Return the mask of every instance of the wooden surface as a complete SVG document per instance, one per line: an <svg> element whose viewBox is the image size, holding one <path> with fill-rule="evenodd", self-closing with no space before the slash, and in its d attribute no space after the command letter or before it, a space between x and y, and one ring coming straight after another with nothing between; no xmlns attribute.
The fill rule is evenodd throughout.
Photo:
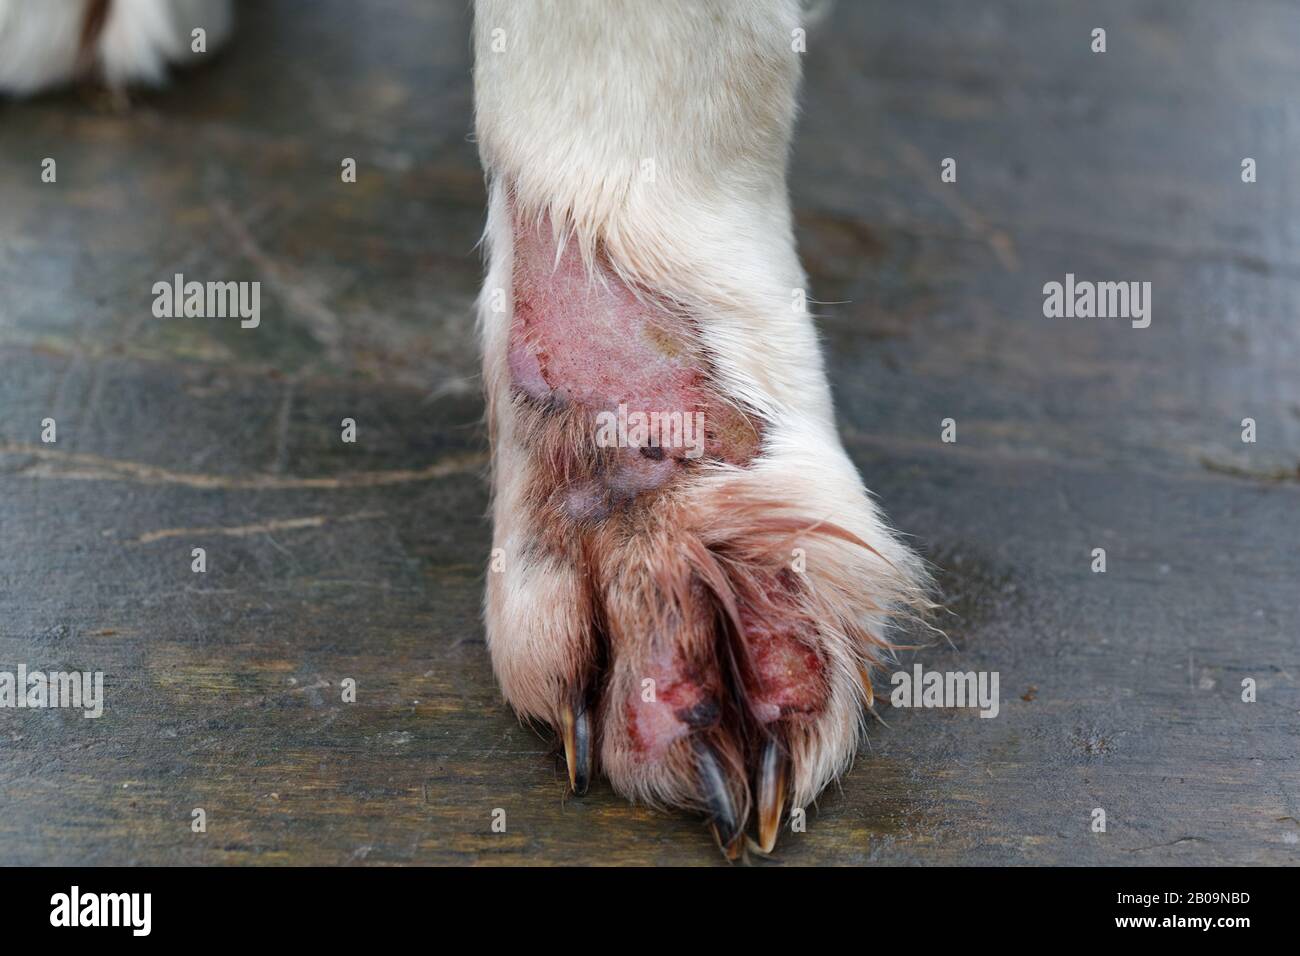
<svg viewBox="0 0 1300 956"><path fill-rule="evenodd" d="M104 670L106 713L0 710L0 863L720 863L698 819L630 807L602 783L573 800L548 742L514 721L494 687L478 612L489 538L472 322L483 195L471 130L466 2L250 3L234 47L165 91L137 95L126 113L87 90L0 107L0 667ZM1294 863L1300 855L1300 610L1300 230L1300 7L1261 0L1044 4L1031 0L841 3L806 53L806 104L792 168L802 254L819 307L845 443L890 515L940 569L949 638L902 657L934 669L999 671L1002 714L884 709L852 771L810 811L808 832L784 837L775 863L1033 864ZM1153 282L1153 325L1043 318L1041 286L1065 276ZM263 324L151 317L152 284L173 275L263 282ZM939 182L940 159L958 159L958 184ZM1089 52L1092 27L1107 27L1109 52ZM357 419L359 442L339 442L341 418ZM1241 157L1257 159L1259 182L1240 182ZM190 571L190 548L207 548L208 573ZM345 156L360 164L355 186L338 180ZM58 159L58 183L39 182L45 156ZM1092 548L1107 549L1108 573L1090 573ZM1258 444L1239 441L1245 416L1258 420ZM1242 678L1258 681L1258 703L1239 701ZM1107 833L1089 832L1092 808L1107 810ZM58 443L40 443L44 417L57 419ZM959 441L939 442L940 420L952 417ZM195 807L207 811L207 833L190 831ZM341 702L343 679L357 681L357 703ZM493 809L506 810L507 832L491 832Z"/></svg>

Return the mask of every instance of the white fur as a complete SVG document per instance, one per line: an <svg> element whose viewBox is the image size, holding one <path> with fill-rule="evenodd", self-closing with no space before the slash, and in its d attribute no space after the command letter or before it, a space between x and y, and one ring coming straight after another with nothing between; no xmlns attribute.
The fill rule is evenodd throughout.
<svg viewBox="0 0 1300 956"><path fill-rule="evenodd" d="M168 67L197 58L191 50L191 30L201 26L206 32L206 52L214 52L230 32L232 19L230 0L112 0L104 28L88 58L82 59L79 48L82 28L90 0L0 0L0 93L30 94L76 80L84 69L116 88L139 83L156 84L165 79Z"/></svg>
<svg viewBox="0 0 1300 956"><path fill-rule="evenodd" d="M555 4L481 0L476 12L476 127L484 162L496 186L507 182L523 210L549 211L553 222L572 222L576 240L588 256L603 241L616 268L632 279L709 317L704 330L730 394L766 412L780 403L830 416L830 399L811 322L791 309L792 291L807 288L794 248L785 182L786 154L794 121L800 65L790 34L799 24L796 0L717 0L711 3L574 0ZM504 30L505 52L492 52L493 30ZM646 160L654 162L654 182L640 176Z"/></svg>

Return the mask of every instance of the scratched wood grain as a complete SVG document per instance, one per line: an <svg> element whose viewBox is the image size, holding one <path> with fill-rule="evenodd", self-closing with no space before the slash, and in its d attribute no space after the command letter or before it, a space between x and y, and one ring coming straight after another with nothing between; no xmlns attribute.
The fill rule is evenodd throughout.
<svg viewBox="0 0 1300 956"><path fill-rule="evenodd" d="M719 863L699 820L629 806L602 784L572 800L549 744L504 709L493 683L478 612L489 534L472 318L483 195L471 131L466 3L249 3L236 45L164 91L137 94L125 112L89 90L0 108L0 666L105 671L105 716L0 709L0 863L406 864ZM1300 351L1296 152L1300 145L1300 8L1254 0L1046 5L1028 0L920 0L907 4L840 3L808 43L804 110L791 184L847 447L889 513L940 570L947 632L901 662L1000 673L1001 715L884 709L852 771L810 811L808 832L785 837L774 863L1294 864L1299 846ZM152 318L150 285L175 274L263 281L263 325ZM1043 319L1041 286L1065 276L1153 282L1153 325ZM1091 27L1107 27L1109 52L1088 52ZM939 182L941 158L958 159L958 184ZM1257 159L1259 183L1240 183L1241 157ZM358 183L339 183L341 158L358 160ZM39 183L39 162L57 158L58 183ZM359 442L339 442L341 418L357 419ZM1108 550L1107 574L1089 572L1092 547ZM190 572L190 548L207 549L208 573ZM1106 808L1108 833L1089 832L1092 808ZM1238 440L1245 416L1258 421L1258 444ZM939 442L940 420L957 420L957 444ZM1258 681L1258 703L1238 699L1244 677ZM44 417L57 419L57 444L39 440ZM208 832L191 832L191 811L202 807ZM506 810L507 832L491 832L493 809Z"/></svg>

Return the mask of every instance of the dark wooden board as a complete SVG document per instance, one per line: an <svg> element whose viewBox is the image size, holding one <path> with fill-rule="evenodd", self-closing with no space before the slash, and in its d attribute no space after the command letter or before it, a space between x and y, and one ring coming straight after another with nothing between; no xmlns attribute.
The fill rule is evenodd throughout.
<svg viewBox="0 0 1300 956"><path fill-rule="evenodd" d="M0 667L104 670L106 714L0 710L0 863L719 863L698 819L628 806L602 783L574 800L547 742L508 713L493 683L478 612L489 534L473 322L483 190L472 141L467 4L288 0L245 5L237 42L208 65L120 109L88 90L0 106ZM938 568L947 637L901 657L904 666L1000 673L1001 715L885 708L853 770L810 811L808 832L784 837L775 863L1293 864L1300 855L1300 479L1300 194L1294 157L1300 145L1300 7L1261 0L1060 4L939 0L901 4L841 2L808 41L805 106L791 177L804 260L819 308L845 443L889 514ZM153 319L151 285L177 272L263 281L263 326L246 332L230 321ZM1043 318L1042 285L1065 276L1153 282L1153 325ZM1088 52L1091 27L1108 29L1108 53ZM939 161L958 159L958 184L940 183ZM1258 160L1259 183L1240 182L1241 157ZM358 420L359 442L339 442L341 418ZM207 548L209 572L190 571L190 548ZM45 156L58 159L58 184L38 180ZM337 176L345 156L360 163L355 186ZM1238 439L1245 416L1258 420L1258 444ZM58 443L40 443L42 418L58 421ZM957 420L958 442L939 442L940 420ZM1092 548L1107 549L1107 574L1090 572ZM1092 808L1107 810L1107 833L1089 832ZM1258 703L1240 702L1244 677L1258 681ZM207 833L190 831L196 807L207 811ZM491 832L493 809L506 810L507 832ZM344 679L357 681L357 702L342 702Z"/></svg>

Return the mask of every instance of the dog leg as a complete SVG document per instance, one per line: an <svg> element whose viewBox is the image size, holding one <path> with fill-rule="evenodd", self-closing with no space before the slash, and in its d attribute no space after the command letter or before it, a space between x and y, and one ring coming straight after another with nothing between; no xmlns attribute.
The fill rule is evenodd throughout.
<svg viewBox="0 0 1300 956"><path fill-rule="evenodd" d="M158 84L164 80L169 65L182 64L194 57L192 31L202 27L206 52L215 51L231 30L230 0L0 0L0 93L31 94L85 77L99 78L116 90L132 84Z"/></svg>
<svg viewBox="0 0 1300 956"><path fill-rule="evenodd" d="M596 766L628 798L703 811L728 857L737 857L751 816L761 851L771 850L784 810L806 806L851 760L859 741L870 670L887 651L891 622L925 604L921 563L883 523L839 441L814 328L799 304L806 284L794 247L784 173L801 66L791 41L800 13L795 0L662 0L571 0L558 4L478 0L475 27L476 128L489 183L488 270L479 309L494 458L494 568L485 597L488 646L506 698L521 715L551 724L564 741L575 786ZM647 420L661 428L618 427Z"/></svg>

